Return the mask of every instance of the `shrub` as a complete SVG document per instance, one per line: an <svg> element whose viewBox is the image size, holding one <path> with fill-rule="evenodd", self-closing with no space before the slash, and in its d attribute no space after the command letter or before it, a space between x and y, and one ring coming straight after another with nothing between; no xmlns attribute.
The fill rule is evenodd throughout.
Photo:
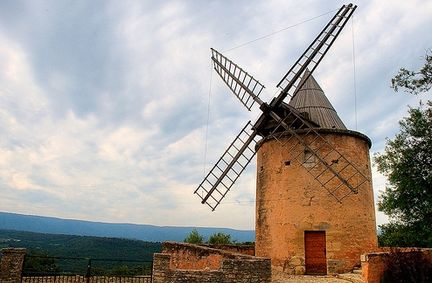
<svg viewBox="0 0 432 283"><path fill-rule="evenodd" d="M199 234L197 230L195 229L193 229L184 240L184 242L194 244L202 244L203 242L203 236Z"/></svg>
<svg viewBox="0 0 432 283"><path fill-rule="evenodd" d="M414 250L409 252L404 252L396 249L392 249L388 256L386 260L386 268L384 272L383 277L381 281L383 283L413 282L417 283L426 282L432 282L432 260L431 255L427 256L423 252Z"/></svg>
<svg viewBox="0 0 432 283"><path fill-rule="evenodd" d="M233 242L231 239L231 235L223 233L215 233L209 237L208 244L215 245L224 245L233 244Z"/></svg>

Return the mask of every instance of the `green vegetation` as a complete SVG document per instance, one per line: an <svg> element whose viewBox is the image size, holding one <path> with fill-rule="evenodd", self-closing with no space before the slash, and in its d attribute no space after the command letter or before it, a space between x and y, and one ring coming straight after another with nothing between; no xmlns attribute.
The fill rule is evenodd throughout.
<svg viewBox="0 0 432 283"><path fill-rule="evenodd" d="M37 251L46 253L50 256L71 257L104 258L143 260L152 260L153 253L161 251L161 243L148 242L136 240L113 238L82 236L47 234L28 232L4 230L0 230L0 248L9 247L22 247L26 248L30 251Z"/></svg>
<svg viewBox="0 0 432 283"><path fill-rule="evenodd" d="M200 235L196 229L193 229L188 235L185 239L184 242L194 244L202 244L204 239L202 235Z"/></svg>
<svg viewBox="0 0 432 283"><path fill-rule="evenodd" d="M30 273L56 273L60 271L60 269L56 263L54 258L49 258L47 253L41 252L33 252L32 257L27 257L24 263L24 270L25 270Z"/></svg>
<svg viewBox="0 0 432 283"><path fill-rule="evenodd" d="M388 256L385 260L385 268L384 272L383 277L380 282L385 283L397 283L414 282L418 283L423 282L432 282L432 262L430 258L423 253L418 251L405 252L395 249L390 252Z"/></svg>
<svg viewBox="0 0 432 283"><path fill-rule="evenodd" d="M426 52L425 59L425 63L423 67L418 71L413 71L401 68L398 73L391 81L393 89L397 92L401 87L405 91L412 94L416 94L425 93L431 89L432 85L432 49Z"/></svg>
<svg viewBox="0 0 432 283"><path fill-rule="evenodd" d="M432 247L432 150L432 102L428 100L426 104L420 103L419 107L409 109L409 116L404 118L400 122L400 131L393 140L387 140L384 153L374 155L374 162L378 166L378 170L388 178L388 185L379 200L378 208L390 217L390 223L379 226L382 232L379 238L380 246L405 246ZM396 91L400 86L410 93L417 94L428 91L432 85L432 55L427 53L424 67L418 73L401 69L399 74L392 81L393 87Z"/></svg>
<svg viewBox="0 0 432 283"><path fill-rule="evenodd" d="M240 244L249 244L247 245L254 244L250 242L242 243L237 243L237 241L231 239L231 235L229 234L219 232L217 233L212 234L206 242L204 240L204 236L203 236L195 229L193 229L188 235L185 239L184 242L194 244L202 244L219 245Z"/></svg>
<svg viewBox="0 0 432 283"><path fill-rule="evenodd" d="M161 244L157 243L126 239L80 236L47 234L28 232L4 230L0 230L0 248L13 247L22 247L28 250L25 263L25 271L31 273L61 272L65 273L80 274L84 275L87 271L87 266L91 258L91 273L101 275L125 275L148 274L150 271L153 254L161 251Z"/></svg>
<svg viewBox="0 0 432 283"><path fill-rule="evenodd" d="M427 106L421 105L417 108L410 108L409 116L400 121L400 131L393 140L388 140L384 153L375 155L374 160L378 167L378 171L384 174L388 179L388 185L380 198L378 208L390 217L390 223L381 225L382 233L380 237L380 244L386 246L407 246L432 247L432 228L431 224L432 212L432 103L428 102Z"/></svg>
<svg viewBox="0 0 432 283"><path fill-rule="evenodd" d="M223 233L215 233L209 237L208 244L216 245L233 244L233 242L231 239L231 235Z"/></svg>

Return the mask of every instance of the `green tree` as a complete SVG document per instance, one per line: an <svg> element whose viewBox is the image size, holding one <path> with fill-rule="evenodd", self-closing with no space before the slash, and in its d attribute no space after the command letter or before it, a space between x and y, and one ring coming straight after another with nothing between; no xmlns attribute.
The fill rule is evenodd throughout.
<svg viewBox="0 0 432 283"><path fill-rule="evenodd" d="M388 178L388 185L379 200L378 208L390 217L390 223L381 225L382 233L380 237L380 244L387 246L409 246L432 247L432 129L432 102L428 101L425 106L422 102L418 108L410 108L408 117L403 118L400 122L400 131L393 140L388 140L383 154L375 154L374 159L379 171Z"/></svg>
<svg viewBox="0 0 432 283"><path fill-rule="evenodd" d="M203 236L199 234L197 230L195 229L193 229L184 240L184 242L194 244L202 244L204 241Z"/></svg>
<svg viewBox="0 0 432 283"><path fill-rule="evenodd" d="M417 94L426 92L430 90L432 86L432 48L426 52L425 59L425 63L423 67L418 71L413 71L401 68L398 73L391 81L393 89L397 92L400 88L407 92L413 94Z"/></svg>
<svg viewBox="0 0 432 283"><path fill-rule="evenodd" d="M233 242L231 239L231 235L223 233L216 233L214 234L213 234L209 237L208 244L218 245L229 244L233 244Z"/></svg>
<svg viewBox="0 0 432 283"><path fill-rule="evenodd" d="M404 118L400 122L400 131L393 140L387 140L384 153L375 155L374 159L379 171L388 178L388 185L379 200L378 208L390 217L390 223L379 226L382 232L379 238L380 246L409 246L432 247L432 121L432 102L428 100L427 104L420 103L418 108L409 108L409 116ZM400 88L407 92L415 95L428 92L432 86L432 48L426 52L424 66L418 71L411 71L404 68L400 69L398 74L392 80L392 88L397 92Z"/></svg>
<svg viewBox="0 0 432 283"><path fill-rule="evenodd" d="M50 257L46 253L41 251L31 250L25 258L23 270L25 274L46 274L44 273L50 274L59 272L60 270L56 263L54 258Z"/></svg>

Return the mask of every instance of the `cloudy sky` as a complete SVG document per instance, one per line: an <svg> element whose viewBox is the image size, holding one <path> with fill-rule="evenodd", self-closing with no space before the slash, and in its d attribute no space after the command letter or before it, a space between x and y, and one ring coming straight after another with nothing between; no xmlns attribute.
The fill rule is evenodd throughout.
<svg viewBox="0 0 432 283"><path fill-rule="evenodd" d="M0 0L0 211L99 221L168 225L228 227L242 229L254 229L255 163L251 165L219 208L213 213L192 194L207 171L246 122L257 117L258 111L248 112L228 91L216 74L211 75L210 47L218 49L266 85L264 100L270 99L275 93L277 83L343 2L337 1L187 1L28 1ZM389 88L391 78L400 67L415 69L421 66L425 51L432 46L432 1L420 0L359 1L356 13L316 71L315 76L346 125L369 136L373 140L372 154L383 150L386 136L392 138L398 130L398 120L406 114L408 105L417 106L419 99L428 99L394 92ZM385 187L385 179L374 171L374 188L376 196ZM378 224L386 221L384 215L378 214Z"/></svg>

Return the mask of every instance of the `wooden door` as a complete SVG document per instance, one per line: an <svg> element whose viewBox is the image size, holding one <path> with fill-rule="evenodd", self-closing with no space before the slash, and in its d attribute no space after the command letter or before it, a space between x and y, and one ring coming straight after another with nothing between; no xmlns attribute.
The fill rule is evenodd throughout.
<svg viewBox="0 0 432 283"><path fill-rule="evenodd" d="M326 253L326 242L325 231L305 231L304 237L305 245L305 264L306 274L317 275L323 275L327 274Z"/></svg>

